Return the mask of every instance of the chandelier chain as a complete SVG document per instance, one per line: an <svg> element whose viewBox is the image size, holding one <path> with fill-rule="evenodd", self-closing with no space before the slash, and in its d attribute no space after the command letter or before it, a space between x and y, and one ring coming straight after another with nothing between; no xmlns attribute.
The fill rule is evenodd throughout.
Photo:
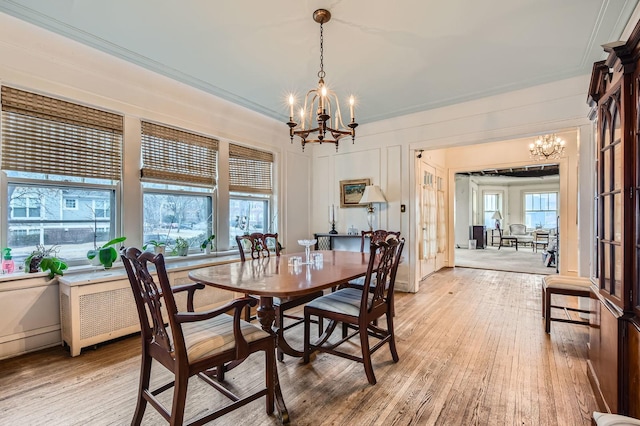
<svg viewBox="0 0 640 426"><path fill-rule="evenodd" d="M320 70L317 74L319 78L323 79L324 78L326 74L323 69L323 25L321 22L320 27Z"/></svg>

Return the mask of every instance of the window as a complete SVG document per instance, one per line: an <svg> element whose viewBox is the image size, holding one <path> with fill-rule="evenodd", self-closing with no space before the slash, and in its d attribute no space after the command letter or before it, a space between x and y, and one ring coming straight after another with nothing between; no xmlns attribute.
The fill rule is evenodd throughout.
<svg viewBox="0 0 640 426"><path fill-rule="evenodd" d="M483 220L483 224L488 228L495 228L495 224L496 220L493 217L496 211L500 212L503 217L502 212L502 194L498 193L491 193L485 192L484 195Z"/></svg>
<svg viewBox="0 0 640 426"><path fill-rule="evenodd" d="M77 210L78 207L76 199L65 198L64 201L64 208L67 210Z"/></svg>
<svg viewBox="0 0 640 426"><path fill-rule="evenodd" d="M115 203L117 187L121 173L121 149L123 126L123 116L4 86L1 90L2 116L2 170L6 176L8 199L1 214L6 218L7 228L3 230L3 244L12 248L12 254L16 257L29 254L37 244L59 247L58 255L68 261L86 262L86 251L114 237L117 232L115 218L110 215L97 216L94 206L96 200L103 205L103 211L111 212Z"/></svg>
<svg viewBox="0 0 640 426"><path fill-rule="evenodd" d="M92 207L94 214L96 218L109 218L111 209L110 208L111 203L106 200L93 200L92 203L93 203Z"/></svg>
<svg viewBox="0 0 640 426"><path fill-rule="evenodd" d="M7 172L9 182L8 189L11 214L8 220L7 246L12 247L13 256L27 255L39 244L47 246L59 246L59 254L66 259L84 261L87 251L94 247L94 241L97 245L110 239L113 231L115 233L111 216L101 217L94 214L93 203L98 198L103 204L110 206L115 201L115 187L105 183L104 187L89 185L84 186L81 182L73 184L68 183L57 185L52 185L33 176L29 179L24 179L25 173ZM63 194L73 194L76 208L66 209L68 199Z"/></svg>
<svg viewBox="0 0 640 426"><path fill-rule="evenodd" d="M556 228L557 216L558 216L557 207L557 200L558 196L557 192L543 192L539 193L525 193L525 226L532 229L537 228L552 229Z"/></svg>
<svg viewBox="0 0 640 426"><path fill-rule="evenodd" d="M229 229L229 247L236 247L235 236L256 232L277 232L275 224L271 219L270 204L273 191L272 173L273 157L271 153L237 145L229 144L229 188L231 192L230 196L229 215L230 220Z"/></svg>
<svg viewBox="0 0 640 426"><path fill-rule="evenodd" d="M143 239L145 243L154 240L167 244L170 248L178 236L187 239L192 250L199 250L200 243L213 233L213 193L216 181L218 140L212 138L156 124L142 121L142 148L143 166L141 172L143 183L143 214L144 220Z"/></svg>
<svg viewBox="0 0 640 426"><path fill-rule="evenodd" d="M28 188L21 188L16 192L14 191L9 199L10 211L10 218L40 218L41 214L41 204L40 199L28 194L31 192Z"/></svg>
<svg viewBox="0 0 640 426"><path fill-rule="evenodd" d="M269 198L264 196L261 198L257 197L245 196L237 193L230 196L230 224L229 222L230 247L237 247L235 236L256 232L265 233L269 232Z"/></svg>

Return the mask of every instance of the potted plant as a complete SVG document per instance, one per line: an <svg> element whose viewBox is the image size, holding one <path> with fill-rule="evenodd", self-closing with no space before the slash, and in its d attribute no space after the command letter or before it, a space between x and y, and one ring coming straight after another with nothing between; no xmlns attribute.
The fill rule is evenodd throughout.
<svg viewBox="0 0 640 426"><path fill-rule="evenodd" d="M147 243L143 245L143 250L147 250L148 247L151 246L154 248L154 253L158 254L162 253L163 255L165 252L166 243L161 241L152 239L147 242Z"/></svg>
<svg viewBox="0 0 640 426"><path fill-rule="evenodd" d="M87 257L88 259L103 265L105 269L111 268L113 263L118 259L118 253L113 246L126 240L126 237L119 237L111 240L106 243L102 246L87 252Z"/></svg>
<svg viewBox="0 0 640 426"><path fill-rule="evenodd" d="M29 254L25 260L25 268L31 273L37 272L41 270L44 272L49 271L49 277L50 279L57 275L63 275L63 271L67 269L68 265L62 260L56 257L58 249L58 246L53 246L47 249L42 245L36 245L36 249Z"/></svg>
<svg viewBox="0 0 640 426"><path fill-rule="evenodd" d="M213 248L213 240L215 239L215 235L212 234L203 241L200 245L201 250L203 250L208 255Z"/></svg>
<svg viewBox="0 0 640 426"><path fill-rule="evenodd" d="M189 242L185 239L181 237L177 237L175 241L175 244L173 252L177 255L180 256L187 256L189 248Z"/></svg>

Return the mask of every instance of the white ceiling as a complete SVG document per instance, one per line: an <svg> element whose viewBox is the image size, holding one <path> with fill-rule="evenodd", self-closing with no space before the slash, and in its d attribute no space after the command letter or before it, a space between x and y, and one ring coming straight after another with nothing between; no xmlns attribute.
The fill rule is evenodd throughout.
<svg viewBox="0 0 640 426"><path fill-rule="evenodd" d="M360 124L443 106L574 76L590 74L593 62L604 58L601 45L619 39L639 0L394 0L348 0L316 1L312 0L228 1L194 0L0 0L0 10L274 118L285 122L288 117L286 95L292 91L300 95L316 85L319 66L319 25L312 20L313 11L319 8L329 9L334 17L324 27L324 66L327 83L344 99L353 93L358 100L356 117Z"/></svg>

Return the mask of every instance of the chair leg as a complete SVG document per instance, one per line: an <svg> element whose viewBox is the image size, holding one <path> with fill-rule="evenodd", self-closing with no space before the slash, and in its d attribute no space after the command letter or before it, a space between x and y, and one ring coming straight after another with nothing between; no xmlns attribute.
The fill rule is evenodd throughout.
<svg viewBox="0 0 640 426"><path fill-rule="evenodd" d="M389 346L393 361L398 363L399 358L396 347L395 341L395 337L393 325L393 314L386 313L387 321L387 330L390 336L389 341Z"/></svg>
<svg viewBox="0 0 640 426"><path fill-rule="evenodd" d="M304 317L304 335L303 358L303 363L305 364L309 363L310 355L310 315L305 308Z"/></svg>
<svg viewBox="0 0 640 426"><path fill-rule="evenodd" d="M319 338L322 334L324 330L323 321L323 317L319 316L318 317L318 336Z"/></svg>
<svg viewBox="0 0 640 426"><path fill-rule="evenodd" d="M551 293L548 289L545 293L545 331L548 335L550 333L551 315Z"/></svg>
<svg viewBox="0 0 640 426"><path fill-rule="evenodd" d="M172 426L177 426L183 424L185 404L186 404L186 398L188 379L188 375L184 373L179 372L176 374L175 381L172 408L170 424Z"/></svg>
<svg viewBox="0 0 640 426"><path fill-rule="evenodd" d="M368 380L371 385L376 385L376 379L373 370L371 359L371 354L369 344L368 335L368 331L366 326L362 327L362 325L359 329L360 340L362 352L362 358L366 375Z"/></svg>
<svg viewBox="0 0 640 426"><path fill-rule="evenodd" d="M345 339L348 333L348 324L343 322L342 325L342 338Z"/></svg>
<svg viewBox="0 0 640 426"><path fill-rule="evenodd" d="M223 382L224 381L225 373L225 367L224 365L220 365L216 367L216 378L219 382Z"/></svg>
<svg viewBox="0 0 640 426"><path fill-rule="evenodd" d="M147 400L143 396L144 391L149 389L150 375L151 372L152 358L143 353L143 359L141 365L140 382L136 407L132 421L132 426L136 426L140 425L147 405Z"/></svg>

